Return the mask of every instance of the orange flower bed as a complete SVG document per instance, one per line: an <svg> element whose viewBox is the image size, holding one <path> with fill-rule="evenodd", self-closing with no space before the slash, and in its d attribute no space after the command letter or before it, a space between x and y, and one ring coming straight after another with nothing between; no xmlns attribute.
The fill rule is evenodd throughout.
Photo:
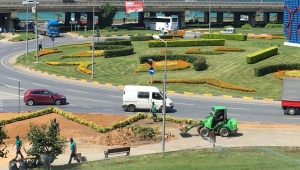
<svg viewBox="0 0 300 170"><path fill-rule="evenodd" d="M255 89L241 86L234 85L224 82L217 80L213 78L202 78L190 79L187 78L183 79L169 79L168 78L167 83L176 83L193 84L206 84L226 89L233 90L249 92L253 92L257 91ZM152 83L163 83L163 80L153 80Z"/></svg>
<svg viewBox="0 0 300 170"><path fill-rule="evenodd" d="M215 51L225 51L240 52L245 51L245 49L233 47L219 46L216 47L212 50Z"/></svg>
<svg viewBox="0 0 300 170"><path fill-rule="evenodd" d="M157 53L160 55L164 55L165 54L165 50L162 50ZM171 50L167 50L167 54L172 54L172 51Z"/></svg>
<svg viewBox="0 0 300 170"><path fill-rule="evenodd" d="M268 40L277 39L286 39L286 37L284 36L279 36L265 35L256 35L258 36L252 35L254 36L248 36L248 38L264 39Z"/></svg>
<svg viewBox="0 0 300 170"><path fill-rule="evenodd" d="M185 52L185 54L189 54L192 53L192 54L196 52L200 52L202 50L199 48L188 48Z"/></svg>
<svg viewBox="0 0 300 170"><path fill-rule="evenodd" d="M187 62L182 60L167 60L167 70L182 70L190 67L190 63ZM164 67L165 61L153 61L153 63L152 64L155 70L164 70ZM134 71L137 72L147 72L150 67L151 66L147 63L143 63L145 64L140 64L136 70Z"/></svg>
<svg viewBox="0 0 300 170"><path fill-rule="evenodd" d="M38 56L40 57L45 55L54 53L58 53L63 52L61 50L57 50L47 49L43 49L39 52ZM36 57L36 54L34 54L34 57Z"/></svg>
<svg viewBox="0 0 300 170"><path fill-rule="evenodd" d="M283 80L283 77L293 77L300 78L299 72L300 72L299 70L280 70L282 71L275 72L274 75L276 78ZM287 73L292 71L295 71L299 73L295 75L292 74L289 74Z"/></svg>

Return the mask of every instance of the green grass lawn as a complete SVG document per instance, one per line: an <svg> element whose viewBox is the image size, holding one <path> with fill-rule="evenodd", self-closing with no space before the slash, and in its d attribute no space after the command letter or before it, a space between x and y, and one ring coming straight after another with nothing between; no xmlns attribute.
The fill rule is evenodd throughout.
<svg viewBox="0 0 300 170"><path fill-rule="evenodd" d="M299 147L241 147L237 148L218 148L202 149L171 152L138 156L123 157L112 159L95 161L78 164L74 164L70 166L65 165L59 166L52 166L53 169L58 170L95 170L93 169L102 170L131 170L135 169L152 170L154 169L159 170L197 170L195 169L207 170L211 169L216 170L250 170L254 169L265 170L296 170L300 168L300 151Z"/></svg>
<svg viewBox="0 0 300 170"><path fill-rule="evenodd" d="M240 28L236 28L236 32L239 33L247 34L251 33L258 34L283 34L282 32L282 28L254 28L246 29ZM224 28L211 28L211 33L215 32L219 32L218 33L222 30L224 30ZM208 32L208 28L207 30L200 30L200 32ZM196 27L195 29L197 29Z"/></svg>
<svg viewBox="0 0 300 170"><path fill-rule="evenodd" d="M119 31L114 31L100 30L100 36L105 35L121 35L125 34L129 35L138 34L159 34L159 31L151 30L132 30L122 29L117 30ZM79 32L79 35L83 35L92 36L93 33L93 30L88 30L85 34L84 28L81 28ZM73 31L71 32L78 34L78 32L79 31L74 31L74 27L73 26ZM97 30L94 31L95 33L95 37L97 34ZM75 29L77 30L77 28Z"/></svg>
<svg viewBox="0 0 300 170"><path fill-rule="evenodd" d="M15 35L19 35L20 36L15 36L15 37L9 40L10 41L26 41L26 32L18 32L16 33L15 34ZM30 40L31 39L35 39L36 35L34 33L30 32L28 32L28 39Z"/></svg>
<svg viewBox="0 0 300 170"><path fill-rule="evenodd" d="M254 68L263 65L283 63L292 63L298 60L299 55L295 52L296 48L282 45L285 40L279 39L268 40L260 39L249 39L243 42L239 41L233 41L227 40L225 45L231 47L237 47L247 49L243 52L230 52L220 55L199 55L207 58L208 69L204 71L195 71L192 67L188 69L176 71L167 71L167 79L190 78L212 78L232 84L256 89L256 92L244 92L224 89L208 85L182 84L167 84L167 90L184 91L201 94L208 93L223 95L262 97L280 99L282 88L282 80L277 79L271 74L260 77L254 76ZM128 84L149 85L150 76L148 72L135 73L135 69L138 67L139 63L138 57L144 55L155 54L166 48L149 48L146 42L132 42L136 54L128 56L111 58L95 57L95 81L124 85ZM91 76L77 71L77 66L50 66L43 63L49 61L67 62L72 61L91 61L91 57L87 57L72 59L61 59L61 55L66 54L75 53L81 51L88 51L90 47L84 47L80 48L67 46L57 48L64 51L61 53L51 54L40 57L40 63L33 63L37 60L33 57L29 57L22 55L17 60L18 63L30 66L39 70L48 72L53 74L90 80ZM246 55L271 46L272 45L280 45L279 50L279 54L255 64L246 64ZM173 54L183 54L188 47L169 47ZM156 71L153 77L155 79L163 79L163 71ZM213 50L214 47L200 47L202 51L209 50ZM161 89L163 84L152 84ZM28 54L31 56L36 52L33 51Z"/></svg>
<svg viewBox="0 0 300 170"><path fill-rule="evenodd" d="M5 38L5 36L1 35L0 36L0 40Z"/></svg>

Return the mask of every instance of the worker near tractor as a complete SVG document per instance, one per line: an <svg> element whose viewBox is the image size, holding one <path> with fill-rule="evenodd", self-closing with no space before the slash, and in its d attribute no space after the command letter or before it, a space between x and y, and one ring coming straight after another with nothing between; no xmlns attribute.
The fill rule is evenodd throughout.
<svg viewBox="0 0 300 170"><path fill-rule="evenodd" d="M21 152L22 142L23 141L19 138L19 134L18 136L17 134L15 143L12 147L16 146L16 154L15 159L17 159L18 155L20 155L22 160L24 158Z"/></svg>
<svg viewBox="0 0 300 170"><path fill-rule="evenodd" d="M218 126L218 124L223 122L224 118L224 111L218 110L218 112L217 110L213 119L212 126L213 130L214 129Z"/></svg>
<svg viewBox="0 0 300 170"><path fill-rule="evenodd" d="M156 122L157 118L156 111L157 113L156 107L157 107L155 103L153 102L152 101L152 106L151 110L154 122Z"/></svg>

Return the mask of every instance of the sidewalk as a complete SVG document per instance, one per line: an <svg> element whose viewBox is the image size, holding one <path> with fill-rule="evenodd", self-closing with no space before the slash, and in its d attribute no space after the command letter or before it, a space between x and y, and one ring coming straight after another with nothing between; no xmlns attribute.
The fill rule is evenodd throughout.
<svg viewBox="0 0 300 170"><path fill-rule="evenodd" d="M227 138L223 138L219 136L216 137L216 148L221 151L223 147L231 147L254 146L300 146L300 143L290 141L300 141L300 133L299 129L289 129L285 128L283 129L275 128L271 129L263 128L254 128L252 129L240 129L238 134L236 136ZM172 151L194 149L209 148L213 147L209 140L201 138L196 131L196 129L192 129L190 132L190 135L187 134L183 136L180 135L179 130L174 128L175 129L168 129L167 132L170 132L178 138L165 143L165 152ZM78 153L81 153L81 155L86 157L88 161L100 160L104 159L104 152L106 148L113 148L94 145L84 145L84 141L76 141L78 148ZM162 142L158 143L134 147L131 148L130 156L141 155L156 153L160 153L162 150ZM60 165L67 164L69 157L70 152L69 149L69 142L66 152L58 156L52 165ZM0 170L8 170L8 162L4 167L0 167ZM11 159L7 158L0 158L1 162L4 160L7 162ZM10 154L14 154L14 150L10 147ZM122 155L116 156L109 156L109 158L117 157ZM73 161L74 164L77 161Z"/></svg>
<svg viewBox="0 0 300 170"><path fill-rule="evenodd" d="M2 33L0 34L3 36L5 36L5 38L0 40L0 42L8 42L8 40L16 37L21 36L17 34L12 35L12 33L8 32L10 33L4 33L6 34Z"/></svg>

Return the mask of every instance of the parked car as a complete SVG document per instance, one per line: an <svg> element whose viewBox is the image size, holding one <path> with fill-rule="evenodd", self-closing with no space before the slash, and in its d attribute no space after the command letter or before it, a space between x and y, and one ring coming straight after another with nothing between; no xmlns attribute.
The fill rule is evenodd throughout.
<svg viewBox="0 0 300 170"><path fill-rule="evenodd" d="M227 28L222 31L219 32L222 34L231 34L236 33L235 28Z"/></svg>
<svg viewBox="0 0 300 170"><path fill-rule="evenodd" d="M24 94L23 102L27 104L25 105L32 106L36 104L53 104L57 105L66 104L66 98L65 96L61 94L55 93L47 89L29 89L31 90L27 90Z"/></svg>

